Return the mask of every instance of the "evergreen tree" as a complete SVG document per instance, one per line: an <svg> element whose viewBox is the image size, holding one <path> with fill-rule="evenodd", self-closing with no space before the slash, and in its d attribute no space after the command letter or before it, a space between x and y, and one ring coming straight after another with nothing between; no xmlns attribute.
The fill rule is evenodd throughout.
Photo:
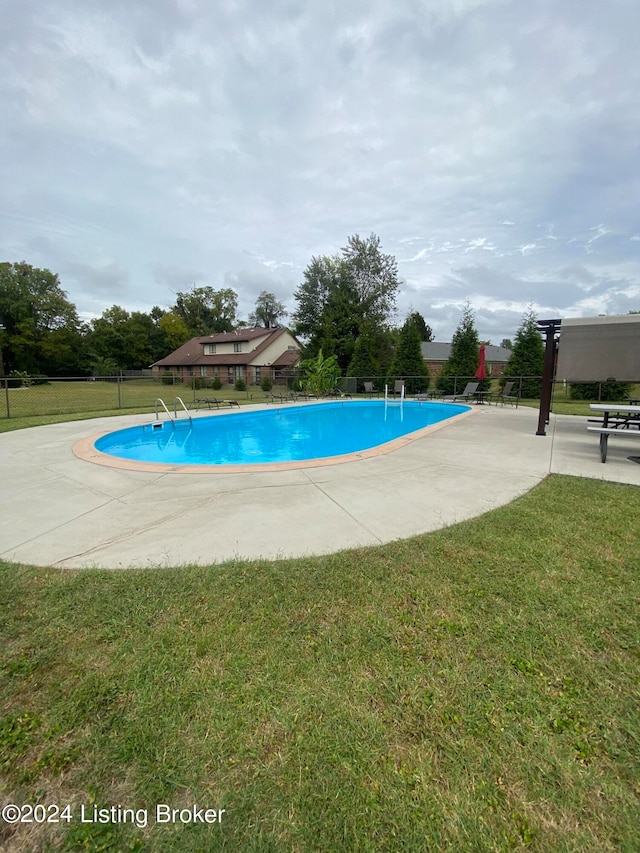
<svg viewBox="0 0 640 853"><path fill-rule="evenodd" d="M380 370L380 366L376 356L376 340L370 329L365 327L355 343L353 357L348 367L347 375L359 378L357 390L362 391L364 387L362 383L366 380L374 380L379 374Z"/></svg>
<svg viewBox="0 0 640 853"><path fill-rule="evenodd" d="M453 337L450 355L436 381L437 388L445 394L450 394L462 392L465 382L473 380L479 361L479 339L475 324L474 314L468 302L464 309L462 317ZM455 382L454 377L459 377L458 387L454 388ZM459 385L462 380L462 387Z"/></svg>
<svg viewBox="0 0 640 853"><path fill-rule="evenodd" d="M525 398L538 398L541 394L541 380L544 364L544 344L540 333L537 328L537 318L531 306L523 316L522 322L515 336L511 355L505 369L504 377L501 381L502 387L507 379L519 379L519 377L540 377L522 379L520 395Z"/></svg>
<svg viewBox="0 0 640 853"><path fill-rule="evenodd" d="M401 329L395 354L389 372L389 382L398 379L405 379L405 388L408 393L417 393L426 390L429 385L430 377L422 355L420 336L416 323L409 317Z"/></svg>
<svg viewBox="0 0 640 853"><path fill-rule="evenodd" d="M407 318L416 324L421 342L429 342L433 341L434 337L432 329L426 322L423 316L418 311L412 311Z"/></svg>
<svg viewBox="0 0 640 853"><path fill-rule="evenodd" d="M356 308L357 300L348 278L341 286L331 290L324 308L322 319L322 324L310 341L310 348L316 351L320 349L328 355L335 355L342 374L346 371L353 357L356 342L359 336L360 322Z"/></svg>
<svg viewBox="0 0 640 853"><path fill-rule="evenodd" d="M379 375L382 377L388 375L397 347L400 333L400 329L387 327L375 327L372 333L376 341L375 350L376 358L379 364Z"/></svg>

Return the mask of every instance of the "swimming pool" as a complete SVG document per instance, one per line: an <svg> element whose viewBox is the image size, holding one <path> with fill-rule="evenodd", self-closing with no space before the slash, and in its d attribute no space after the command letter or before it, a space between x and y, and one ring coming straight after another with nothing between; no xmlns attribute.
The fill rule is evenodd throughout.
<svg viewBox="0 0 640 853"><path fill-rule="evenodd" d="M94 447L99 453L122 460L176 466L246 466L283 463L318 464L325 460L362 454L386 446L393 450L394 443L469 411L469 406L454 404L405 402L401 404L369 401L329 402L237 412L175 421L158 421L109 433L95 440Z"/></svg>

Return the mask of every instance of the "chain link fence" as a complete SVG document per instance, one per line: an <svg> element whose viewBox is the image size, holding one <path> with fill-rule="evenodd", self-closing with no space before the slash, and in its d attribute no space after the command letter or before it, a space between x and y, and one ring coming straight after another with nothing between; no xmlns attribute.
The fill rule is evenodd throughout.
<svg viewBox="0 0 640 853"><path fill-rule="evenodd" d="M252 385L239 392L230 384L218 389L211 389L211 383L205 384L195 378L186 384L173 377L154 377L131 373L91 377L54 377L32 376L0 378L0 418L10 418L73 414L97 414L123 410L139 410L153 412L157 398L162 398L171 409L176 397L181 397L187 407L193 406L198 398L210 396L249 402L262 402L266 395L259 385ZM370 396L384 396L385 384L390 396L395 392L396 381L403 382L408 390L412 379L425 381L423 377L373 375L358 377L342 377L338 382L338 387L344 394ZM554 397L556 401L582 399L613 401L613 385L609 382L568 384L562 381L554 383ZM512 395L522 399L537 399L535 394L527 393L527 389L539 387L540 376L505 376L488 380L491 391L497 393L506 381L514 381ZM278 375L276 385L294 391L303 389L304 377L296 370ZM452 376L453 391L448 393L460 393L467 383L475 380L474 376ZM429 386L429 395L436 399L443 396L432 381ZM633 394L640 397L640 391L634 392L633 386L626 386L621 392L627 397Z"/></svg>
<svg viewBox="0 0 640 853"><path fill-rule="evenodd" d="M152 409L158 393L159 384L150 379L133 379L117 376L93 377L89 379L76 377L54 378L36 376L4 379L0 379L0 418L22 417L109 411L120 409L144 407L148 406Z"/></svg>

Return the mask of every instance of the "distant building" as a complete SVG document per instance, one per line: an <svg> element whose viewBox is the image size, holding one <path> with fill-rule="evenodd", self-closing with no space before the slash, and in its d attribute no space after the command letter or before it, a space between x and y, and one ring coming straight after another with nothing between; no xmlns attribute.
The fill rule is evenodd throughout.
<svg viewBox="0 0 640 853"><path fill-rule="evenodd" d="M157 377L173 374L185 383L197 377L210 380L218 377L223 384L233 384L241 378L248 384L259 384L266 375L276 383L298 364L300 359L301 345L286 328L240 328L234 331L193 338L170 354L152 365L152 376Z"/></svg>
<svg viewBox="0 0 640 853"><path fill-rule="evenodd" d="M421 345L422 355L429 372L432 382L438 376L451 353L452 344L443 342L423 342ZM503 374L507 363L511 355L511 350L496 345L485 345L485 362L488 375L494 378Z"/></svg>

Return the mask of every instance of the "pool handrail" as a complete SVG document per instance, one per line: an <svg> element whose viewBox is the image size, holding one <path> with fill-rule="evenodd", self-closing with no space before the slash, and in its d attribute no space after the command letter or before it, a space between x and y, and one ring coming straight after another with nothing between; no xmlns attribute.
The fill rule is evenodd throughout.
<svg viewBox="0 0 640 853"><path fill-rule="evenodd" d="M180 403L192 425L192 418L182 398L178 396L174 400L174 416L172 417L171 413L162 398L156 398L154 405L156 420L159 420L159 403L166 413L172 425L175 425L175 421L177 420L177 404Z"/></svg>

